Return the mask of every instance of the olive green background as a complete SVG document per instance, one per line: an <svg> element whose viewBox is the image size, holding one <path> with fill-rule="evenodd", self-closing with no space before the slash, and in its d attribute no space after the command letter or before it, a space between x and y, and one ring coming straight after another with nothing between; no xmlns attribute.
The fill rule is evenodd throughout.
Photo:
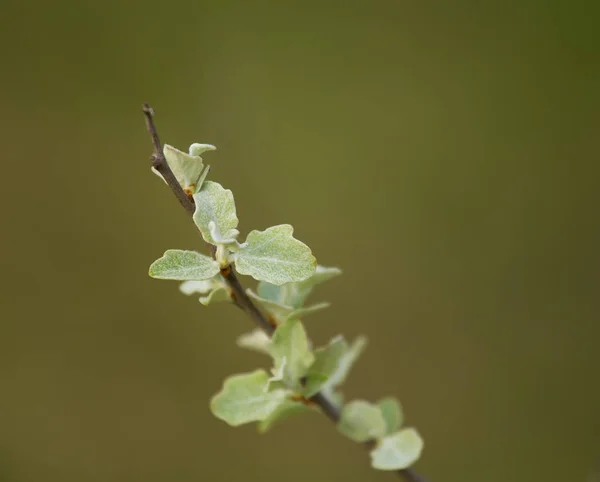
<svg viewBox="0 0 600 482"><path fill-rule="evenodd" d="M242 231L290 222L322 264L343 267L345 275L318 289L313 300L330 300L334 306L305 320L313 340L321 344L337 333L368 335L370 343L345 390L348 396L371 399L394 394L402 400L409 424L419 428L427 444L417 468L433 482L593 481L600 470L600 421L598 152L600 56L599 11L594 2L407 2L277 2L7 1L0 8L1 269L0 342L0 480L13 482L298 481L387 481L395 476L370 470L367 454L341 436L318 414L292 420L259 437L252 426L234 429L211 417L207 403L226 375L268 365L266 359L235 347L234 337L251 328L251 322L230 305L205 307L179 294L176 284L148 279L147 266L167 248L202 248L193 226L168 190L149 170L150 147L139 106L144 99L153 103L162 140L185 149L192 141L214 143L219 150L204 156L212 165L212 177L235 192Z"/></svg>

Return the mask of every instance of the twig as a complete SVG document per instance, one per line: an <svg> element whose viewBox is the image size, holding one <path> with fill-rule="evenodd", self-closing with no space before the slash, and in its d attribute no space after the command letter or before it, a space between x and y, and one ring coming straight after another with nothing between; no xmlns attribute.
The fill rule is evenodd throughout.
<svg viewBox="0 0 600 482"><path fill-rule="evenodd" d="M186 194L176 179L166 161L153 119L155 113L148 103L143 103L143 109L147 129L152 139L154 151L151 157L152 165L162 176L180 203L189 215L193 216L195 209L195 204L192 198ZM231 267L227 267L220 272L227 283L233 303L249 315L252 319L267 335L272 336L275 330L274 324L256 306L246 293L235 273ZM334 404L322 393L318 393L309 399L321 409L324 414L337 425L341 416L340 409ZM401 477L410 482L426 482L426 480L417 474L414 470L410 468L396 471ZM216 248L207 243L214 258ZM364 443L370 450L374 445L374 441Z"/></svg>

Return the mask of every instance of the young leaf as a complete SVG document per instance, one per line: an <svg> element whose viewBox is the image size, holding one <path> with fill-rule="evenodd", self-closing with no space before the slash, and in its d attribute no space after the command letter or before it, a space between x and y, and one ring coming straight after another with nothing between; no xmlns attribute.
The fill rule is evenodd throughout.
<svg viewBox="0 0 600 482"><path fill-rule="evenodd" d="M412 465L419 458L423 448L423 440L415 429L411 428L407 428L390 435L389 435L378 441L376 447L370 452L372 465L375 469L382 470L398 470L405 469Z"/></svg>
<svg viewBox="0 0 600 482"><path fill-rule="evenodd" d="M261 329L256 329L251 332L239 336L236 342L238 346L254 351L265 354L270 355L271 340Z"/></svg>
<svg viewBox="0 0 600 482"><path fill-rule="evenodd" d="M150 266L149 273L150 277L161 279L184 280L205 280L213 277L221 271L217 262L208 257L194 251L174 250L167 250L162 257L157 260Z"/></svg>
<svg viewBox="0 0 600 482"><path fill-rule="evenodd" d="M190 145L189 150L189 155L194 156L201 156L204 152L217 150L216 149L215 145L207 144L194 143Z"/></svg>
<svg viewBox="0 0 600 482"><path fill-rule="evenodd" d="M378 404L386 424L386 436L398 430L401 426L403 422L403 414L401 406L397 399L390 396L379 401Z"/></svg>
<svg viewBox="0 0 600 482"><path fill-rule="evenodd" d="M209 292L207 296L203 296L199 298L200 303L207 306L213 303L231 301L231 298L228 290L223 286L218 286L213 289Z"/></svg>
<svg viewBox="0 0 600 482"><path fill-rule="evenodd" d="M356 400L349 403L343 407L341 414L341 418L338 424L338 428L344 435L357 442L364 442L375 439L385 436L386 424L379 407L368 402L360 400Z"/></svg>
<svg viewBox="0 0 600 482"><path fill-rule="evenodd" d="M271 315L280 323L289 318L298 318L304 315L307 315L326 308L330 306L330 304L325 302L313 305L308 307L295 310L291 307L283 305L278 303L261 297L249 289L245 291L253 300L257 302Z"/></svg>
<svg viewBox="0 0 600 482"><path fill-rule="evenodd" d="M287 285L278 286L261 280L258 284L258 296L269 301L275 302L279 304L286 305L286 301L282 295L283 290Z"/></svg>
<svg viewBox="0 0 600 482"><path fill-rule="evenodd" d="M310 397L317 393L335 372L338 368L340 361L348 351L348 345L342 336L338 336L331 340L327 346L318 348L314 351L315 359L314 363L310 367L306 376L306 380L303 392L303 396Z"/></svg>
<svg viewBox="0 0 600 482"><path fill-rule="evenodd" d="M264 420L258 423L258 429L260 433L264 433L270 429L275 423L282 421L296 414L314 410L309 406L300 402L288 399L283 402Z"/></svg>
<svg viewBox="0 0 600 482"><path fill-rule="evenodd" d="M288 394L287 390L279 389L266 391L269 376L265 370L258 370L249 373L231 376L225 380L222 390L212 398L210 406L212 413L218 418L232 426L236 426L253 421L261 421L267 419L285 399Z"/></svg>
<svg viewBox="0 0 600 482"><path fill-rule="evenodd" d="M321 391L337 403L341 403L342 398L340 394L335 391L336 388L343 384L346 379L351 368L362 352L366 344L366 338L362 337L358 337L349 348L345 340L342 341L346 347L345 353L338 359L337 367L326 382L321 386Z"/></svg>
<svg viewBox="0 0 600 482"><path fill-rule="evenodd" d="M300 392L301 386L300 379L305 376L314 360L314 356L310 350L308 338L301 322L295 319L288 319L276 329L272 338L270 352L274 360L276 372L284 363L283 374L283 379L287 387Z"/></svg>
<svg viewBox="0 0 600 482"><path fill-rule="evenodd" d="M175 177L183 189L188 193L193 195L201 188L203 180L208 172L208 166L204 166L203 161L199 154L208 150L216 150L214 146L206 144L202 145L193 143L190 147L190 154L181 151L169 145L165 144L163 148L163 153L168 164ZM195 149L192 153L192 146L204 146L204 150Z"/></svg>
<svg viewBox="0 0 600 482"><path fill-rule="evenodd" d="M329 307L330 303L326 302L322 302L307 307L296 309L287 317L292 318L298 318L320 311Z"/></svg>
<svg viewBox="0 0 600 482"><path fill-rule="evenodd" d="M277 320L282 321L286 319L293 311L293 307L286 306L270 300L261 297L255 293L250 289L245 290L250 298L251 297L254 301L259 303L268 313L274 316Z"/></svg>
<svg viewBox="0 0 600 482"><path fill-rule="evenodd" d="M207 305L217 302L226 301L231 301L230 295L222 277L219 275L207 280L195 281L185 281L180 286L180 291L184 294L188 295L195 294L201 294L206 295L199 298L200 303Z"/></svg>
<svg viewBox="0 0 600 482"><path fill-rule="evenodd" d="M200 230L205 241L213 245L222 244L233 242L239 233L237 229L238 221L233 195L231 191L225 189L218 183L210 181L206 181L203 185L200 191L193 195L196 207L193 217L194 222Z"/></svg>
<svg viewBox="0 0 600 482"><path fill-rule="evenodd" d="M235 254L236 268L240 274L249 275L260 281L266 281L275 285L304 280L312 275L316 268L316 261L309 247L293 237L293 227L288 224L271 227L264 231L252 231L248 236L243 248Z"/></svg>
<svg viewBox="0 0 600 482"><path fill-rule="evenodd" d="M193 280L185 281L180 284L179 288L182 293L186 295L199 294L206 294L210 292L214 287L214 279L208 279L206 280Z"/></svg>
<svg viewBox="0 0 600 482"><path fill-rule="evenodd" d="M297 308L302 306L308 296L312 291L315 286L343 273L339 268L331 267L326 267L318 265L314 274L309 278L303 281L291 285L287 291L285 301L289 304Z"/></svg>

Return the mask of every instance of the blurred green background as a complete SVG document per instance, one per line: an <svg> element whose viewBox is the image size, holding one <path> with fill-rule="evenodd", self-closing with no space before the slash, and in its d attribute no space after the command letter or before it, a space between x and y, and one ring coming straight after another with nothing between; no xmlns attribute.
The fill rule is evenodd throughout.
<svg viewBox="0 0 600 482"><path fill-rule="evenodd" d="M235 348L234 337L252 328L250 321L230 305L206 308L178 293L176 284L148 279L147 266L167 248L201 248L195 229L169 191L149 170L150 145L139 105L147 99L155 107L162 140L184 149L193 141L214 143L220 150L206 155L214 177L235 193L243 232L289 221L323 264L343 267L345 275L316 291L313 300L332 300L333 307L306 320L312 339L321 344L337 333L369 335L370 344L345 390L348 396L372 399L392 393L402 400L410 424L421 431L427 446L417 468L433 482L589 481L600 468L600 410L598 152L600 56L599 9L593 2L414 2L402 1L350 2L4 1L0 8L2 185L0 371L0 479L12 482L297 481L394 481L394 475L370 471L367 454L337 434L327 420L315 415L291 420L262 437L251 426L234 430L210 415L207 402L226 375L266 365L266 358Z"/></svg>

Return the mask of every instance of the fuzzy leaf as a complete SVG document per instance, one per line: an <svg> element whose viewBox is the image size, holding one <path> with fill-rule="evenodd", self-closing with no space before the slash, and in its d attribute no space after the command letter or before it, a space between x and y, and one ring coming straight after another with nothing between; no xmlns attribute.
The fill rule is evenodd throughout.
<svg viewBox="0 0 600 482"><path fill-rule="evenodd" d="M274 424L284 420L296 414L314 410L306 404L288 399L279 405L266 419L259 423L258 427L259 433L264 433L270 429Z"/></svg>
<svg viewBox="0 0 600 482"><path fill-rule="evenodd" d="M259 303L269 314L275 317L278 321L282 321L286 319L293 311L293 307L286 306L270 300L261 297L255 293L250 289L245 290L250 298L251 297L254 301Z"/></svg>
<svg viewBox="0 0 600 482"><path fill-rule="evenodd" d="M302 306L308 296L312 291L315 286L343 273L339 268L331 267L325 267L318 265L313 275L307 279L289 286L288 291L285 296L285 302L297 308Z"/></svg>
<svg viewBox="0 0 600 482"><path fill-rule="evenodd" d="M401 426L403 422L403 412L400 403L394 397L388 397L379 401L378 404L386 424L386 436L398 430Z"/></svg>
<svg viewBox="0 0 600 482"><path fill-rule="evenodd" d="M343 407L340 421L337 428L345 435L356 442L365 442L373 439L377 439L385 435L386 423L380 410L379 407L368 402L360 400L356 400L349 403Z"/></svg>
<svg viewBox="0 0 600 482"><path fill-rule="evenodd" d="M424 444L422 439L416 430L412 428L407 428L386 437L378 441L376 447L370 452L372 465L375 469L382 470L401 470L409 467L419 459Z"/></svg>
<svg viewBox="0 0 600 482"><path fill-rule="evenodd" d="M302 281L289 283L279 286L274 285L265 281L261 281L258 286L258 294L263 298L298 309L303 305L307 297L312 291L315 286L341 274L341 269L317 265L315 271L312 276Z"/></svg>
<svg viewBox="0 0 600 482"><path fill-rule="evenodd" d="M203 296L199 298L200 303L207 306L213 303L220 302L226 302L231 301L231 296L230 298L229 292L225 287L219 286L210 291L207 296Z"/></svg>
<svg viewBox="0 0 600 482"><path fill-rule="evenodd" d="M286 390L278 389L270 391L266 390L269 377L265 370L257 370L250 373L235 375L230 377L225 380L222 390L212 398L210 406L213 414L233 427L250 422L266 420L285 399L288 394Z"/></svg>
<svg viewBox="0 0 600 482"><path fill-rule="evenodd" d="M217 302L226 301L231 301L230 295L222 277L219 275L207 280L195 281L185 281L180 286L180 291L184 294L188 295L197 294L207 295L199 298L200 303L207 305Z"/></svg>
<svg viewBox="0 0 600 482"><path fill-rule="evenodd" d="M258 296L264 299L275 302L280 304L285 305L285 300L282 295L283 288L288 285L277 286L261 280L258 284Z"/></svg>
<svg viewBox="0 0 600 482"><path fill-rule="evenodd" d="M342 336L338 336L330 341L327 346L318 348L314 351L315 359L307 374L304 389L302 393L305 397L310 397L320 391L323 386L337 370L341 360L348 351L348 345Z"/></svg>
<svg viewBox="0 0 600 482"><path fill-rule="evenodd" d="M236 238L239 233L237 229L238 221L234 199L231 191L223 188L218 182L206 181L203 185L201 190L193 195L196 207L193 217L194 222L200 230L205 241L213 245L222 244L227 244Z"/></svg>
<svg viewBox="0 0 600 482"><path fill-rule="evenodd" d="M194 150L192 153L192 146L200 146L200 144L193 144L190 147L190 154L181 151L169 145L165 144L163 148L163 153L168 164L175 177L183 189L188 193L192 195L201 189L202 184L209 170L208 166L204 166L203 161L199 154L208 150L216 150L214 146L206 144L204 150Z"/></svg>
<svg viewBox="0 0 600 482"><path fill-rule="evenodd" d="M173 250L167 250L162 257L158 259L150 266L149 275L154 278L161 279L184 280L205 280L213 277L220 272L219 265L212 259L195 251Z"/></svg>
<svg viewBox="0 0 600 482"><path fill-rule="evenodd" d="M281 225L268 228L264 231L252 231L248 236L243 248L235 254L236 268L240 274L249 275L258 280L266 281L275 285L304 280L312 275L316 268L316 261L309 247L293 237L293 227L289 225Z"/></svg>
<svg viewBox="0 0 600 482"><path fill-rule="evenodd" d="M208 279L206 280L193 280L185 281L181 283L179 288L182 293L186 295L199 294L206 294L210 292L214 287L214 279Z"/></svg>
<svg viewBox="0 0 600 482"><path fill-rule="evenodd" d="M283 365L283 379L287 387L300 391L301 387L300 379L305 376L314 360L314 356L311 352L308 339L304 328L301 322L295 319L288 319L275 330L272 339L270 351L275 363L275 372Z"/></svg>
<svg viewBox="0 0 600 482"><path fill-rule="evenodd" d="M339 404L342 399L341 394L337 393L335 389L344 383L353 365L363 351L366 344L366 337L358 337L349 347L344 339L343 342L346 347L345 353L338 359L338 363L336 368L327 381L322 385L321 390L324 393L335 402Z"/></svg>
<svg viewBox="0 0 600 482"><path fill-rule="evenodd" d="M330 303L326 302L322 302L310 306L297 309L292 312L288 317L291 318L298 318L320 311L329 307Z"/></svg>
<svg viewBox="0 0 600 482"><path fill-rule="evenodd" d="M265 354L270 355L271 340L261 329L256 329L251 332L239 336L236 342L238 346L254 351Z"/></svg>
<svg viewBox="0 0 600 482"><path fill-rule="evenodd" d="M296 310L291 307L283 305L278 303L261 297L256 294L252 290L248 289L247 294L262 306L269 314L273 316L278 323L281 323L289 318L298 318L304 315L307 315L326 308L330 306L330 304L325 302L313 305L305 308L301 308Z"/></svg>

